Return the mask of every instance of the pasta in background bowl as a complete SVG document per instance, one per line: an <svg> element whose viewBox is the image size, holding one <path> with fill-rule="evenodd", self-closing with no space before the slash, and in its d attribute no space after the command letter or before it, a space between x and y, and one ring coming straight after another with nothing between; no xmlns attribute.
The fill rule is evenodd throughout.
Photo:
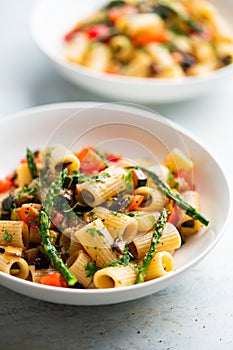
<svg viewBox="0 0 233 350"><path fill-rule="evenodd" d="M1 284L18 292L32 297L52 302L79 305L95 305L116 303L139 298L163 289L176 280L210 251L221 237L228 217L230 202L227 182L221 169L216 161L194 137L177 125L156 114L149 111L116 104L74 103L60 104L40 107L25 111L1 121L0 141L3 148L7 138L7 130L12 130L12 147L8 152L0 156L1 164L6 164L5 168L1 167L1 177L13 171L27 148L34 150L42 149L55 144L62 144L68 149L76 150L91 144L105 150L122 154L124 162L144 160L146 167L149 158L155 168L165 159L170 151L180 149L187 159L192 159L194 165L192 177L201 196L202 214L211 222L206 228L193 235L177 250L174 256L175 270L162 277L142 283L129 285L117 288L95 289L57 288L25 280L0 272L0 278ZM101 220L103 213L103 208L97 206L96 214ZM181 162L180 154L176 152L172 156ZM133 241L135 246L131 248L138 250L139 242ZM19 136L17 125L24 126ZM81 230L76 233L80 239ZM143 191L143 187L139 187L138 191ZM140 249L136 252L140 257ZM71 159L67 163L72 164Z"/></svg>
<svg viewBox="0 0 233 350"><path fill-rule="evenodd" d="M109 2L104 0L98 1L89 0L82 3L72 0L46 1L40 0L36 6L31 17L31 29L33 37L36 43L64 77L74 83L96 93L105 95L116 100L146 102L172 102L194 97L219 87L232 72L232 55L231 20L230 15L233 9L233 4L229 1L220 4L215 0L211 0L206 3L216 6L217 11L208 10L203 14L206 16L207 26L203 25L202 32L198 32L201 21L197 22L182 12L176 2L159 1L162 5L173 17L169 21L169 29L164 29L163 14L158 7L151 13L134 14L134 17L149 16L148 18L135 18L125 24L123 18L116 23L120 22L120 33L126 31L126 36L116 34L113 26L114 36L105 43L101 40L96 42L96 35L109 35L109 28L104 24L97 24L98 28L94 29L90 32L91 42L87 35L85 27L77 33L75 28L80 21L85 23L85 18L93 14L97 10ZM145 39L145 22L153 26L154 21L162 33L158 43L153 41L148 43L148 33L152 35L152 28L146 34L146 44L138 44L134 47L127 36L139 34L131 39ZM120 59L113 58L113 64L109 64L112 53L110 45L117 50ZM172 21L177 15L181 25L177 30L177 23ZM217 34L212 36L207 32L212 28ZM119 55L119 48L124 45L123 54ZM129 60L125 62L128 50L133 52L128 52ZM225 30L225 23L229 24L229 29ZM170 8L174 2L175 10ZM79 55L84 56L83 60L79 59ZM206 4L200 0L198 4ZM215 18L220 15L220 20ZM67 42L63 41L64 35ZM183 29L184 34L180 35ZM118 1L114 3L122 3Z"/></svg>

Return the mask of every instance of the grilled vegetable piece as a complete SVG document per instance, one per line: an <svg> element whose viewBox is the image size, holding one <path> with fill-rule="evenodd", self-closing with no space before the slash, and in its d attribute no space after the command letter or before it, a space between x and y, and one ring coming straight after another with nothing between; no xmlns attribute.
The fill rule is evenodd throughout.
<svg viewBox="0 0 233 350"><path fill-rule="evenodd" d="M151 245L149 250L144 257L142 265L139 268L139 274L137 278L136 283L140 283L144 282L145 277L147 273L147 271L151 261L156 253L156 249L163 232L163 230L167 221L167 217L168 213L166 209L163 209L156 223L152 238Z"/></svg>

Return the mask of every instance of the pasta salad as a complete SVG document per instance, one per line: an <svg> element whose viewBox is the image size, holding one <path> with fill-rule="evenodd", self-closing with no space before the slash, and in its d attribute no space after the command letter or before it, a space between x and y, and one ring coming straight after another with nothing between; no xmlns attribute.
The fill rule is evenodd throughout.
<svg viewBox="0 0 233 350"><path fill-rule="evenodd" d="M75 153L60 144L35 152L27 149L26 158L22 159L14 172L0 181L1 205L0 216L0 271L10 275L37 283L66 288L114 288L133 285L165 276L175 270L174 254L190 236L199 232L202 226L206 226L210 223L200 212L200 196L192 180L193 162L175 147L161 163L155 166L145 161L139 164L125 159L118 153L107 152L91 146L85 147Z"/></svg>
<svg viewBox="0 0 233 350"><path fill-rule="evenodd" d="M76 24L64 37L64 46L63 55L66 61L81 65L96 71L131 77L156 78L181 78L187 76L199 76L216 70L232 63L233 53L233 38L223 19L213 4L206 0L125 0L113 0L86 18Z"/></svg>

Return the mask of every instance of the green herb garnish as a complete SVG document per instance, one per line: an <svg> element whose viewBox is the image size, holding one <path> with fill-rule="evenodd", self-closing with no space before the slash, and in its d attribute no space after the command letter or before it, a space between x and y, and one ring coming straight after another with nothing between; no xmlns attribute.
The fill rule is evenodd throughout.
<svg viewBox="0 0 233 350"><path fill-rule="evenodd" d="M37 174L37 168L35 160L34 154L28 147L27 150L27 156L26 154L28 165L32 179L34 179L38 177Z"/></svg>
<svg viewBox="0 0 233 350"><path fill-rule="evenodd" d="M4 230L4 233L3 238L5 241L5 242L9 244L12 240L13 237L12 234L11 234L6 230Z"/></svg>

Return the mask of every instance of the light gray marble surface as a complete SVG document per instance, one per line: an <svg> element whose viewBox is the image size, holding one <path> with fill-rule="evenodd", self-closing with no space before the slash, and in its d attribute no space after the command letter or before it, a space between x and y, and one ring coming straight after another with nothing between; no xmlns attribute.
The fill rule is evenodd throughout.
<svg viewBox="0 0 233 350"><path fill-rule="evenodd" d="M206 258L182 277L180 281L159 293L135 301L112 306L80 307L51 304L23 296L0 286L0 349L18 350L25 349L72 349L121 350L125 349L140 350L169 350L197 350L229 350L233 349L233 281L232 274L233 260L232 256L233 238L231 229L233 222L231 217L224 235L220 242ZM34 44L30 36L28 22L30 13L35 0L0 0L0 41L1 45L0 76L0 117L25 108L54 102L91 100L96 101L107 101L105 98L93 95L64 81L53 69ZM188 101L177 104L147 106L184 126L196 135L213 153L226 172L232 188L231 176L233 169L232 151L233 147L232 127L233 109L232 99L233 76L221 90L217 89L214 93L193 101Z"/></svg>

